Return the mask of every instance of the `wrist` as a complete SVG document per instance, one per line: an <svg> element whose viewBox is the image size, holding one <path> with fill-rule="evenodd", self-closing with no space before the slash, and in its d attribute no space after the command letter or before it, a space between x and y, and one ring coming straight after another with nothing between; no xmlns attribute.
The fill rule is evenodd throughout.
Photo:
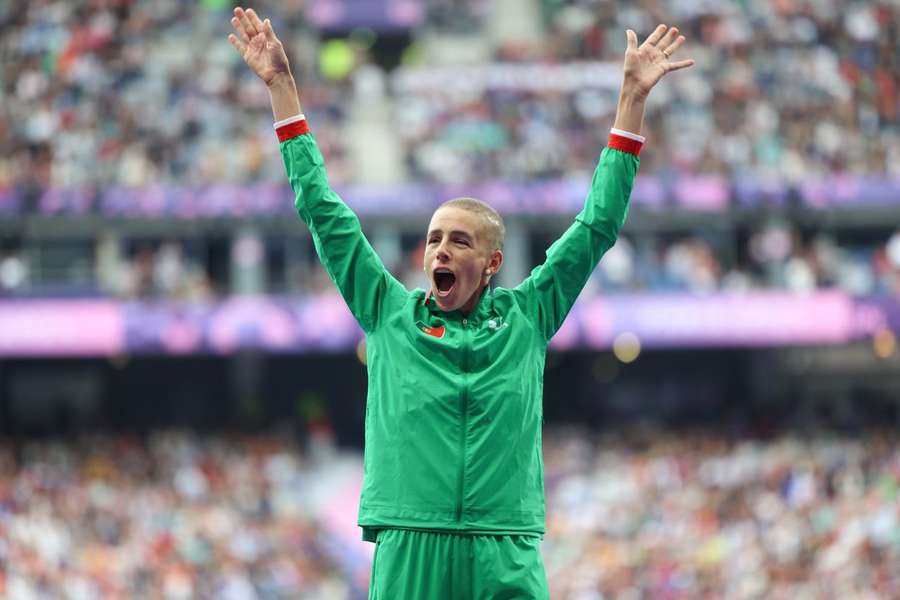
<svg viewBox="0 0 900 600"><path fill-rule="evenodd" d="M641 133L643 119L645 108L646 96L642 94L637 90L623 86L621 91L614 123L614 128L637 134Z"/></svg>
<svg viewBox="0 0 900 600"><path fill-rule="evenodd" d="M648 97L648 93L635 86L623 85L620 91L619 104L620 106L624 105L630 107L642 108Z"/></svg>
<svg viewBox="0 0 900 600"><path fill-rule="evenodd" d="M299 95L293 78L288 70L287 74L274 76L267 85L267 87L270 97L274 118L276 122L293 117L302 113L302 108L300 105Z"/></svg>
<svg viewBox="0 0 900 600"><path fill-rule="evenodd" d="M274 91L284 89L295 89L296 87L294 79L290 71L276 73L266 84L270 91Z"/></svg>

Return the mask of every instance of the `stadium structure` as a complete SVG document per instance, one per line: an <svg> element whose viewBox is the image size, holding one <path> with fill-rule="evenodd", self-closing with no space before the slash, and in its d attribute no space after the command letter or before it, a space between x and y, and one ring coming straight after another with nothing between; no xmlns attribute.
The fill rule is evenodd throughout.
<svg viewBox="0 0 900 600"><path fill-rule="evenodd" d="M625 226L550 346L544 396L547 529L542 551L553 598L900 598L900 150L900 9L895 2L521 0L298 0L256 5L282 34L332 184L356 213L384 264L409 288L428 286L421 264L427 218L442 201L460 196L480 197L504 215L507 232L498 286L513 287L526 276L579 210L615 113L627 27L646 34L659 22L678 23L696 66L652 95L643 131L647 139ZM226 41L232 4L221 0L43 0L0 7L0 598L366 598L372 549L360 540L355 519L361 479L366 374L364 337L316 258L313 240L295 213L265 92Z"/></svg>

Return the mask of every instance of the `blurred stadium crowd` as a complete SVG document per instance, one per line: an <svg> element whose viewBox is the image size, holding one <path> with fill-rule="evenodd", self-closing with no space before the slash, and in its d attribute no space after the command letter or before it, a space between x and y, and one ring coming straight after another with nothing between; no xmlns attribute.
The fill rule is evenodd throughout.
<svg viewBox="0 0 900 600"><path fill-rule="evenodd" d="M740 247L729 249L730 239L700 234L657 236L644 240L623 236L605 257L592 278L593 291L677 291L703 294L716 291L740 292L755 289L775 289L801 293L819 289L838 289L853 295L889 294L900 295L900 231L895 232L884 242L847 242L831 232L804 233L785 220L774 220L756 228L740 239Z"/></svg>
<svg viewBox="0 0 900 600"><path fill-rule="evenodd" d="M642 155L642 173L703 173L795 183L837 172L857 174L900 174L900 63L894 43L900 20L897 3L830 0L819 2L751 2L659 1L635 3L595 0L543 0L543 28L549 35L540 43L497 47L493 61L546 64L583 60L617 64L623 51L623 30L647 31L657 23L676 23L689 40L682 53L697 59L697 66L662 88L652 102L644 130L650 141ZM592 169L615 110L617 88L558 90L554 81L520 90L505 87L474 96L458 86L441 86L419 95L401 95L397 100L404 127L400 127L415 176L438 179L500 177L510 179L555 176Z"/></svg>
<svg viewBox="0 0 900 600"><path fill-rule="evenodd" d="M591 171L613 117L625 28L648 32L658 22L676 23L690 39L683 53L697 59L696 67L663 87L654 96L644 130L649 139L641 173L701 173L793 183L835 173L900 175L900 60L896 51L900 14L896 2L659 0L639 3L605 0L540 0L533 27L542 34L529 41L490 38L489 2L430 0L423 30L456 33L454 45L439 54L414 38L392 74L372 56L372 37L364 32L345 43L322 40L307 23L305 2L260 2L259 10L270 16L292 54L304 105L325 152L333 182L365 179L354 158L372 150L364 136L350 135L383 98L393 116L391 135L377 137L379 153L403 156L382 179L470 182L491 178L520 180ZM3 82L0 116L0 188L39 189L45 186L147 185L166 182L189 186L211 182L283 181L283 173L271 127L267 93L225 41L230 2L211 0L193 3L164 0L150 2L43 0L0 5ZM557 65L586 60L616 66L609 84L564 86L552 76L536 81L514 77L502 86L481 86L433 78L412 88L396 84L406 70L439 67L448 55L473 58L481 65ZM470 47L480 38L493 40L474 58Z"/></svg>
<svg viewBox="0 0 900 600"><path fill-rule="evenodd" d="M548 489L548 531L544 549L548 571L558 597L582 600L656 598L764 598L797 600L819 598L889 599L900 594L900 572L896 567L900 554L900 448L896 432L871 433L859 438L784 433L768 439L732 439L711 430L689 432L629 432L594 438L556 434L545 448Z"/></svg>
<svg viewBox="0 0 900 600"><path fill-rule="evenodd" d="M160 432L144 442L126 437L94 437L73 442L33 442L17 447L5 443L0 452L0 596L19 599L160 598L345 598L347 589L333 555L335 545L309 514L308 503L315 485L326 477L327 465L311 465L291 443L275 438L205 438L177 432Z"/></svg>
<svg viewBox="0 0 900 600"><path fill-rule="evenodd" d="M553 598L576 600L667 598L869 599L898 597L900 584L900 444L896 432L869 431L858 436L787 433L734 440L712 429L690 433L631 430L602 434L556 428L544 437L549 525L543 547ZM305 452L289 439L276 436L214 436L163 430L143 440L123 435L0 444L0 595L12 598L314 598L318 600L365 597L368 559L359 557L359 547L341 540L311 508L314 496L330 486L340 456L330 451ZM340 517L352 524L355 514ZM358 473L360 456L352 458Z"/></svg>
<svg viewBox="0 0 900 600"><path fill-rule="evenodd" d="M653 235L624 234L606 255L589 282L585 294L621 292L681 292L698 294L771 289L802 293L820 289L836 289L855 296L887 294L900 297L900 231L861 240L846 240L839 232L803 231L785 219L772 219L735 238L708 231L657 233ZM229 294L229 270L221 267L230 252L188 239L164 238L133 243L123 257L106 261L87 250L76 278L97 282L81 288L87 294L101 294L127 299L164 299L203 303ZM312 248L304 248L304 260L286 260L278 245L294 243L281 239L266 241L270 253L258 259L266 273L266 293L315 294L332 291L330 280L321 265L311 258ZM48 292L30 274L25 250L21 247L0 248L0 295L25 296ZM411 237L395 261L384 261L394 274L410 288L427 286L422 269L422 244ZM531 235L530 264L539 264L553 236ZM68 286L69 294L79 287Z"/></svg>

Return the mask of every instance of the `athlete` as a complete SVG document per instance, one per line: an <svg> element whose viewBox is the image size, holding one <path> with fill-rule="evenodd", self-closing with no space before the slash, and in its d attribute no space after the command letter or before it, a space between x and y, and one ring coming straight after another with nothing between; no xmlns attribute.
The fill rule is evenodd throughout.
<svg viewBox="0 0 900 600"><path fill-rule="evenodd" d="M427 231L424 267L430 279L430 290L408 290L388 272L362 233L357 216L329 187L322 157L302 110L286 54L268 19L262 21L252 9L235 8L229 40L269 89L278 140L299 215L310 229L317 253L366 336L369 384L366 409L364 475L358 520L365 540L376 542L369 597L380 600L549 598L539 546L544 529L543 469L541 443L543 370L546 349L603 254L613 245L624 220L644 138L640 135L646 98L653 87L666 73L692 66L693 60L670 60L685 38L662 24L639 46L635 32L628 30L623 82L613 129L601 155L584 207L568 230L548 249L545 261L514 289L490 288L488 283L501 267L504 229L500 216L484 202L466 198L448 201L433 214Z"/></svg>

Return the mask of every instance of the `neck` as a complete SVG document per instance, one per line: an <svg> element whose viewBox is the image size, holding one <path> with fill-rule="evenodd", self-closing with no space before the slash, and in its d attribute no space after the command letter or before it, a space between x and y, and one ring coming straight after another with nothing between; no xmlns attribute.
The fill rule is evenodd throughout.
<svg viewBox="0 0 900 600"><path fill-rule="evenodd" d="M474 310L481 298L487 285L485 284L476 290L467 302L462 306L457 309L463 316L467 316ZM426 296L426 302L429 297L433 297L438 307L447 312L453 309L445 309L441 304L436 294L430 289Z"/></svg>
<svg viewBox="0 0 900 600"><path fill-rule="evenodd" d="M475 308L480 300L483 293L485 289L486 285L482 285L484 286L479 287L476 291L471 297L459 310L464 316L468 316Z"/></svg>

